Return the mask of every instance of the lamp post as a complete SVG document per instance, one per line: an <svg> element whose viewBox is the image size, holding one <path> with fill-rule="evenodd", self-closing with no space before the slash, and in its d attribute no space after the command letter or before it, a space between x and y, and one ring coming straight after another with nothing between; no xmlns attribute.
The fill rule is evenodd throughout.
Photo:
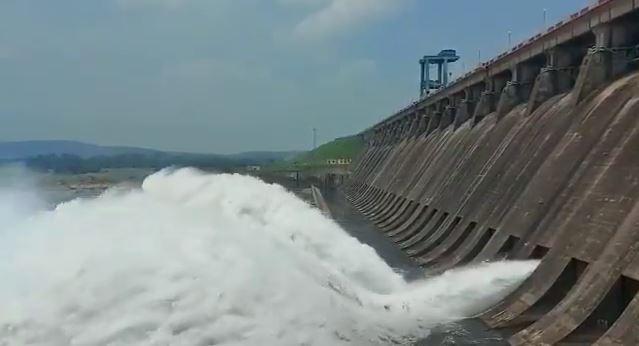
<svg viewBox="0 0 639 346"><path fill-rule="evenodd" d="M547 28L547 10L545 7L543 10L543 20L544 30L548 29Z"/></svg>
<svg viewBox="0 0 639 346"><path fill-rule="evenodd" d="M316 149L317 145L317 129L315 128L313 128L313 150Z"/></svg>

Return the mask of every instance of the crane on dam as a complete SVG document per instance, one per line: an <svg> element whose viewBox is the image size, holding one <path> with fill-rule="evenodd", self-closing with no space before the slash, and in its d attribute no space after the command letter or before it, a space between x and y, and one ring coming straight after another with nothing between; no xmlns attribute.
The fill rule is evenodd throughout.
<svg viewBox="0 0 639 346"><path fill-rule="evenodd" d="M430 94L431 90L438 90L448 85L449 79L449 70L448 65L459 60L460 58L457 54L456 50L452 49L446 49L441 51L436 55L428 55L424 56L419 61L421 69L420 80L420 97L427 96ZM431 65L437 65L437 79L430 80Z"/></svg>

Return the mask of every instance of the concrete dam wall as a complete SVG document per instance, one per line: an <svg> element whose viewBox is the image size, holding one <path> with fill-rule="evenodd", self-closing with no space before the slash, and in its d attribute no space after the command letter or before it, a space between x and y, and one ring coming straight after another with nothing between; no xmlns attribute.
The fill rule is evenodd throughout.
<svg viewBox="0 0 639 346"><path fill-rule="evenodd" d="M369 146L359 159L344 190L349 201L430 273L440 273L455 266L502 259L541 259L538 269L516 292L480 317L488 326L503 331L511 345L639 345L639 76L633 51L639 44L637 6L633 1L604 1L574 20L588 20L590 30L522 59L496 61L432 96L423 99L364 132ZM627 11L601 21L601 13L628 4ZM599 18L596 25L591 25L594 17Z"/></svg>

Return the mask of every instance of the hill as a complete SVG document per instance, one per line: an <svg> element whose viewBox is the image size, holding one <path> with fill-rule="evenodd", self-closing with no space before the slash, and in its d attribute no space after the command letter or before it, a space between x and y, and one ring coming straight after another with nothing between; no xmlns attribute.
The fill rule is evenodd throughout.
<svg viewBox="0 0 639 346"><path fill-rule="evenodd" d="M236 161L240 163L252 163L257 164L288 159L300 153L295 151L259 151L245 152L227 155L215 154L202 154L175 152L169 152L151 149L134 147L116 146L103 146L76 141L56 140L34 140L27 141L0 142L0 160L19 160L44 155L72 155L84 158L130 154L157 155L182 156L205 157L215 156Z"/></svg>
<svg viewBox="0 0 639 346"><path fill-rule="evenodd" d="M345 137L336 139L328 143L324 144L313 150L294 157L292 160L302 164L309 164L314 165L326 163L326 160L333 159L354 159L361 151L364 145L364 144L360 138L356 136L349 137Z"/></svg>
<svg viewBox="0 0 639 346"><path fill-rule="evenodd" d="M361 153L365 146L363 140L358 136L351 136L336 139L328 143L324 144L313 150L299 154L289 159L278 162L270 167L272 170L284 170L306 168L313 168L327 166L327 160L338 159L355 159Z"/></svg>
<svg viewBox="0 0 639 346"><path fill-rule="evenodd" d="M33 169L48 171L80 173L97 171L107 168L161 168L169 166L190 166L204 168L230 168L251 165L266 165L292 157L297 152L270 152L264 151L248 152L229 155L172 152L132 147L102 146L74 141L20 141L18 142L0 142L0 162L23 162Z"/></svg>
<svg viewBox="0 0 639 346"><path fill-rule="evenodd" d="M241 162L248 164L259 164L270 163L275 161L286 160L290 159L294 157L300 153L299 151L252 151L250 152L244 152L235 154L227 155L228 158Z"/></svg>
<svg viewBox="0 0 639 346"><path fill-rule="evenodd" d="M148 149L129 147L103 146L75 141L55 140L36 140L32 141L0 142L0 160L18 160L43 155L60 155L65 154L78 156L82 158L86 158L98 156L110 156L122 154L158 154L162 151Z"/></svg>

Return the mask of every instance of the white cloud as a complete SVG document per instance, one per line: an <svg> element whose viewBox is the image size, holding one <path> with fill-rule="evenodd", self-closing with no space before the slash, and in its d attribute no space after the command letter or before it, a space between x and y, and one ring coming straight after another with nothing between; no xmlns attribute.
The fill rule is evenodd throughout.
<svg viewBox="0 0 639 346"><path fill-rule="evenodd" d="M324 39L350 32L373 21L389 15L401 6L406 4L409 0L267 0L270 2L285 7L302 7L301 15L292 31L298 39ZM153 7L167 9L175 9L197 4L206 5L206 9L210 10L211 5L217 6L225 3L231 7L240 4L236 1L220 0L114 0L118 6L124 9ZM257 3L265 0L253 0L243 3L250 8Z"/></svg>
<svg viewBox="0 0 639 346"><path fill-rule="evenodd" d="M277 3L278 2L285 5L319 5L317 4L324 5L332 0L277 0Z"/></svg>
<svg viewBox="0 0 639 346"><path fill-rule="evenodd" d="M213 79L228 81L229 80L247 83L260 79L266 79L271 77L266 70L257 66L249 66L245 64L220 60L212 58L204 58L186 61L163 67L162 75L167 78L177 78L192 81L209 81Z"/></svg>
<svg viewBox="0 0 639 346"><path fill-rule="evenodd" d="M5 59L13 57L15 54L15 50L9 47L4 47L0 46L0 59Z"/></svg>
<svg viewBox="0 0 639 346"><path fill-rule="evenodd" d="M162 7L175 8L180 7L185 4L189 2L189 0L116 0L116 4L124 8L132 8L152 6L158 6Z"/></svg>
<svg viewBox="0 0 639 346"><path fill-rule="evenodd" d="M406 1L402 0L334 0L326 1L318 0L314 2L323 2L325 5L301 21L296 28L296 33L303 38L312 39L330 37L353 29L368 22L385 16L391 13ZM310 3L312 0L280 0L289 3Z"/></svg>
<svg viewBox="0 0 639 346"><path fill-rule="evenodd" d="M0 38L0 68L5 83L0 83L0 112L14 116L15 126L0 128L0 137L47 137L74 138L99 142L149 146L167 149L228 152L261 148L298 148L305 143L307 129L317 125L326 139L358 131L373 121L371 115L393 111L397 97L405 92L400 86L389 88L386 60L365 48L351 49L350 40L333 40L336 31L347 36L355 30L373 26L371 21L391 14L396 2L405 9L406 0L338 0L107 0L117 10L107 16L91 1L43 3L44 9L35 14L31 5L0 6L0 27L20 34ZM297 34L298 25L300 31L314 29L317 40L305 39ZM40 12L56 15L48 21L41 21ZM41 131L30 126L35 122L46 124ZM130 126L118 127L123 119L130 119ZM36 94L41 102L30 102ZM240 144L236 138L250 138Z"/></svg>

